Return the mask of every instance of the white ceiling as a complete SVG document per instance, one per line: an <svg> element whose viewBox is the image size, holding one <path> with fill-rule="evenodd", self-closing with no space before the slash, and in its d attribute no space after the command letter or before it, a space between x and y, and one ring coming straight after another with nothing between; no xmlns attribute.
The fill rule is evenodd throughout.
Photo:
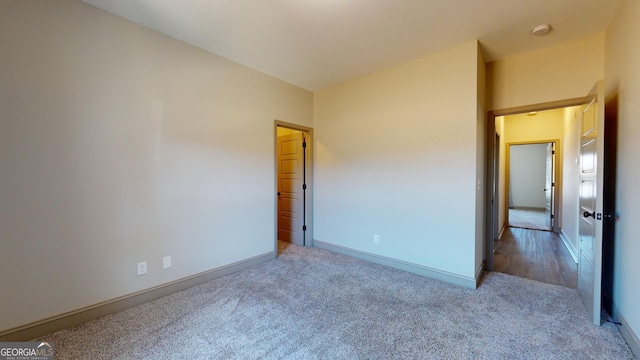
<svg viewBox="0 0 640 360"><path fill-rule="evenodd" d="M447 49L475 39L480 41L488 62L526 51L584 37L604 31L612 18L621 0L148 0L82 0L85 2L223 57L309 90L314 91L426 55ZM529 34L532 27L548 22L554 29L545 37L535 37Z"/></svg>

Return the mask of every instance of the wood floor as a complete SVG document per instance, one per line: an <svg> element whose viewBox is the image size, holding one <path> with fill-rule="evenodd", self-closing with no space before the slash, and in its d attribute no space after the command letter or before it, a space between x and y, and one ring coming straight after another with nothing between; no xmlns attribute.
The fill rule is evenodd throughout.
<svg viewBox="0 0 640 360"><path fill-rule="evenodd" d="M502 238L494 242L494 271L505 273L538 281L577 289L577 266L558 234L552 232L517 228L506 228Z"/></svg>

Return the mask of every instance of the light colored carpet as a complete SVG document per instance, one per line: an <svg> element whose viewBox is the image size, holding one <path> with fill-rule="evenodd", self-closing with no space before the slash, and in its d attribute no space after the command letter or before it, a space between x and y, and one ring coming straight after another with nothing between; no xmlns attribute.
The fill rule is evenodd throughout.
<svg viewBox="0 0 640 360"><path fill-rule="evenodd" d="M533 209L519 209L515 208L513 209L509 209L509 226L523 228L539 230L550 230L548 223L547 217L546 213L544 209L539 210Z"/></svg>
<svg viewBox="0 0 640 360"><path fill-rule="evenodd" d="M278 259L82 325L51 334L39 339L54 342L57 359L394 359L633 359L632 354L614 325L595 326L591 324L575 290L498 273L488 273L477 290L468 289L318 249L289 245Z"/></svg>

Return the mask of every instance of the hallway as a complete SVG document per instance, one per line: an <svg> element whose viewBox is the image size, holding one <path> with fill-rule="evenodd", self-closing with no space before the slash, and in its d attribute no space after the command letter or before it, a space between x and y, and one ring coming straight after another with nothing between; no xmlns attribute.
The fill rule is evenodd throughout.
<svg viewBox="0 0 640 360"><path fill-rule="evenodd" d="M577 266L558 234L551 232L508 227L505 231L501 239L495 241L494 247L495 251L494 258L494 271L509 274L542 282L554 284L577 289Z"/></svg>

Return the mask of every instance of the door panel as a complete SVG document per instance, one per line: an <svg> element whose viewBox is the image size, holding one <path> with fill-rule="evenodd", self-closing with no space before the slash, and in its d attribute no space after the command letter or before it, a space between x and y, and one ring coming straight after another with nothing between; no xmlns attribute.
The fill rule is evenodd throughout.
<svg viewBox="0 0 640 360"><path fill-rule="evenodd" d="M582 146L581 156L582 162L582 166L581 171L584 173L592 172L596 171L596 159L597 143L595 139L588 140L585 134L585 142Z"/></svg>
<svg viewBox="0 0 640 360"><path fill-rule="evenodd" d="M293 139L283 139L281 147L281 155L294 155L298 153L298 145L297 143L298 137L296 136L295 135Z"/></svg>
<svg viewBox="0 0 640 360"><path fill-rule="evenodd" d="M594 275L594 269L593 265L591 261L592 257L592 254L586 255L588 254L581 250L578 266L578 275L579 281L578 288L586 309L594 309L594 304L593 287L588 285L584 282L580 283L580 279L593 279Z"/></svg>
<svg viewBox="0 0 640 360"><path fill-rule="evenodd" d="M293 194L300 185L298 179L293 179L281 178L280 185L280 191L285 192L291 193ZM285 173L286 175L290 175L292 173Z"/></svg>
<svg viewBox="0 0 640 360"><path fill-rule="evenodd" d="M291 135L279 136L277 139L278 147L277 157L278 185L278 239L284 241L291 242L300 245L304 245L304 234L302 229L304 224L303 193L302 185L304 180L304 168L303 133L296 133Z"/></svg>
<svg viewBox="0 0 640 360"><path fill-rule="evenodd" d="M594 324L601 325L601 288L602 266L602 222L603 184L602 180L603 170L604 128L603 85L600 81L586 98L581 113L580 166L579 239L578 290L585 306L591 317Z"/></svg>
<svg viewBox="0 0 640 360"><path fill-rule="evenodd" d="M583 119L581 125L581 135L584 137L588 135L589 133L597 130L596 125L596 117L595 108L586 109L588 110L586 112L584 107L583 110ZM596 99L590 99L589 103L584 105L587 107L592 103L596 103Z"/></svg>
<svg viewBox="0 0 640 360"><path fill-rule="evenodd" d="M281 163L281 174L286 175L297 175L299 170L298 167L298 160L296 159L293 159L289 160L282 160ZM291 156L293 155L291 154L281 154L281 156ZM294 157L296 155L294 154L293 154ZM297 180L297 178L294 179Z"/></svg>

